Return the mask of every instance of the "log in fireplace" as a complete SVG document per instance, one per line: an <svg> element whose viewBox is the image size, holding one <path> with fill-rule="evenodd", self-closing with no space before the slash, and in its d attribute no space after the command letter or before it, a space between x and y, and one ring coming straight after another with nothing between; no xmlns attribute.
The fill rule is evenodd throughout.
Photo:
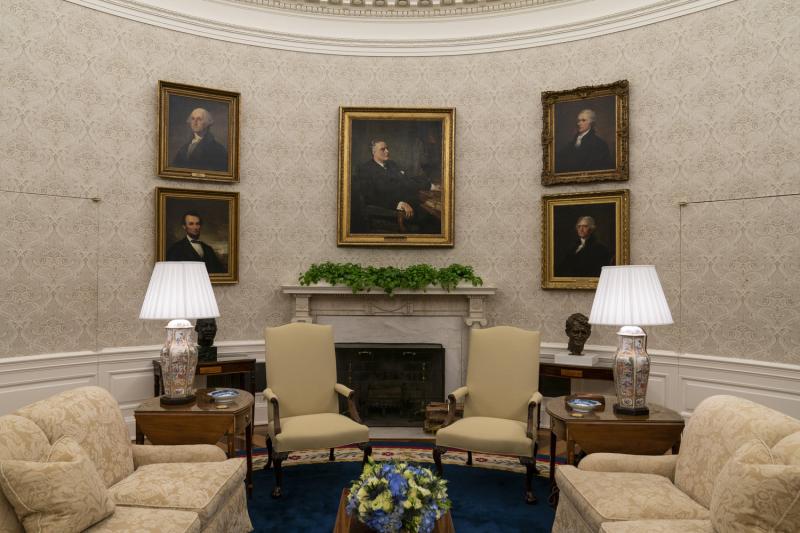
<svg viewBox="0 0 800 533"><path fill-rule="evenodd" d="M425 414L425 406L431 402L441 402L444 398L444 347L440 344L345 343L336 343L337 381L357 391L359 412L367 425L378 426L422 426ZM346 404L340 397L340 411L346 412Z"/></svg>

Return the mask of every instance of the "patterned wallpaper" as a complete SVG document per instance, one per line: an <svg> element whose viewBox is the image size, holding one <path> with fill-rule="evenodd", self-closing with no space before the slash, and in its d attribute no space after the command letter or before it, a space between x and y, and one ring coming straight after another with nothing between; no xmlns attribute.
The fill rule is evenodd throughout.
<svg viewBox="0 0 800 533"><path fill-rule="evenodd" d="M240 284L215 288L221 309L218 340L260 339L265 325L281 324L290 318L290 300L278 291L312 263L327 260L387 265L468 263L499 292L489 306L491 321L542 330L543 341L566 342L562 324L569 313L590 311L593 292L540 290L540 195L615 188L621 184L541 187L541 92L626 79L630 81L631 208L632 262L657 264L677 325L651 328L650 347L799 364L798 235L796 197L769 197L799 193L795 130L800 121L799 4L792 0L742 0L663 23L587 40L525 50L470 56L418 58L361 58L311 55L219 42L121 19L58 0L4 0L0 5L0 117L6 127L0 130L1 276L0 357L160 343L163 323L143 323L137 317L154 259L154 189L158 186L240 191ZM337 121L339 105L456 107L456 246L452 249L389 250L336 248ZM241 92L241 183L229 185L156 178L157 80L166 80ZM615 345L612 327L596 327L589 344ZM32 329L42 325L49 331L38 340ZM715 202L752 196L763 199Z"/></svg>

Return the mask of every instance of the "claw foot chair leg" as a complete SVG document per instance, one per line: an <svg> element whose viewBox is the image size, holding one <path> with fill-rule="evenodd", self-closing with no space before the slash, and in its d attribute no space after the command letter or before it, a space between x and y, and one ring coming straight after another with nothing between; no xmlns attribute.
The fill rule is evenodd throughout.
<svg viewBox="0 0 800 533"><path fill-rule="evenodd" d="M288 456L288 452L283 452L275 455L274 460L275 486L271 494L271 497L276 499L281 497L282 495L281 487L282 483L282 471L281 467L282 463Z"/></svg>
<svg viewBox="0 0 800 533"><path fill-rule="evenodd" d="M433 454L434 462L436 467L437 475L442 476L443 474L443 469L441 460L442 454L446 453L447 449L442 447L436 446L433 450Z"/></svg>

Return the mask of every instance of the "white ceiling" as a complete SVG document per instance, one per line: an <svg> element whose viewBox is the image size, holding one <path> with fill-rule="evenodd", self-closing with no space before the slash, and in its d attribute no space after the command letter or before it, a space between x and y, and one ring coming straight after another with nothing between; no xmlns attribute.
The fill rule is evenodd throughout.
<svg viewBox="0 0 800 533"><path fill-rule="evenodd" d="M737 0L66 0L76 4L145 23L216 39L271 48L327 54L372 56L427 56L473 54L533 47L577 40L620 31L677 17Z"/></svg>

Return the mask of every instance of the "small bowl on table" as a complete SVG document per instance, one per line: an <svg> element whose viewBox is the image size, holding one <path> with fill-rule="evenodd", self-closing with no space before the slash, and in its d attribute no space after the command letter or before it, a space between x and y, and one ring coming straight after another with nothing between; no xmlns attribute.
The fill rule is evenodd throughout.
<svg viewBox="0 0 800 533"><path fill-rule="evenodd" d="M597 395L572 395L565 398L565 403L571 411L579 413L589 413L598 410L603 410L605 405L605 401L604 397Z"/></svg>
<svg viewBox="0 0 800 533"><path fill-rule="evenodd" d="M223 389L216 389L209 392L207 394L212 400L215 403L221 404L224 403L230 403L234 401L239 396L239 392L235 389L225 388Z"/></svg>

